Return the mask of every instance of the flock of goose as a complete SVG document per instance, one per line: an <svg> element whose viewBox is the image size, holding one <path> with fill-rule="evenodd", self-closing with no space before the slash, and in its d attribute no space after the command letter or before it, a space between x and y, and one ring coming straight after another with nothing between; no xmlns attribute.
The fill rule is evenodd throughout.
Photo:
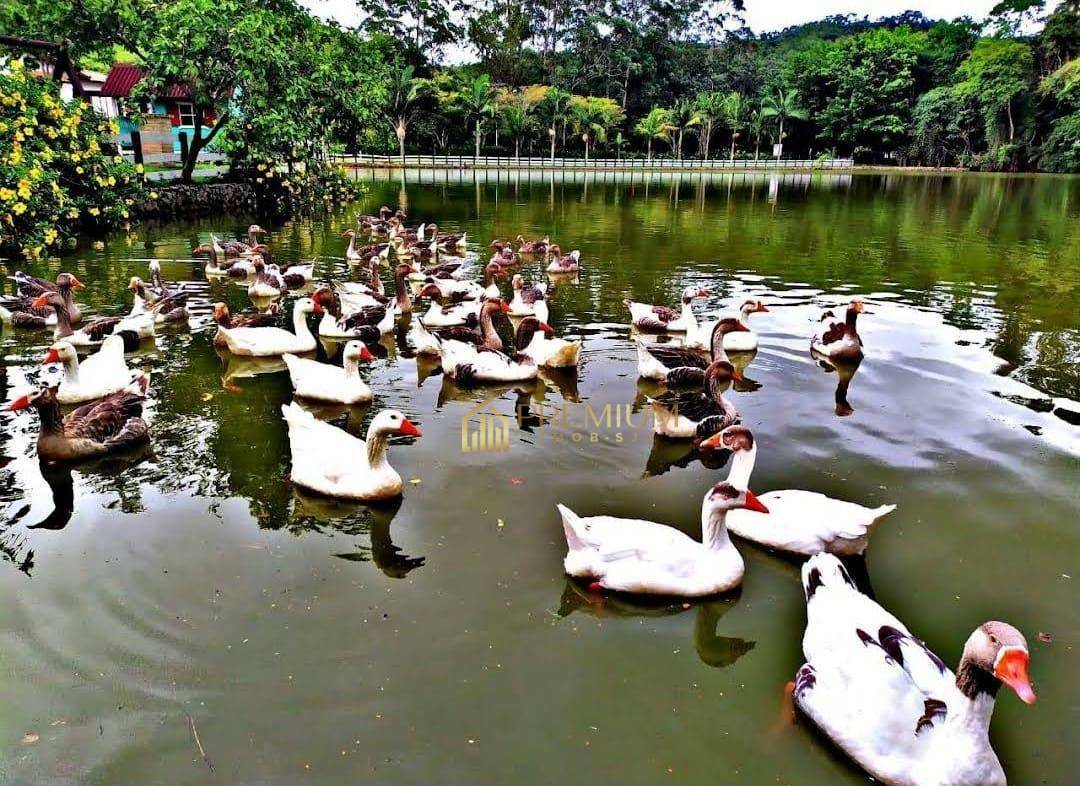
<svg viewBox="0 0 1080 786"><path fill-rule="evenodd" d="M1004 683L1028 704L1036 700L1028 676L1028 646L1021 632L1002 622L986 622L970 635L955 674L897 619L860 590L841 558L864 554L873 527L896 506L866 507L803 489L776 490L756 496L749 488L759 444L723 391L741 375L727 354L756 350L758 337L747 325L752 314L769 312L761 300L746 300L737 312L708 324L699 323L691 304L709 293L693 285L682 292L680 308L627 301L640 376L662 384L666 391L649 399L656 434L731 456L729 475L704 492L700 541L655 521L580 515L559 504L567 546L565 570L593 591L700 598L725 592L741 584L745 564L728 532L774 550L809 557L801 569L808 618L802 645L806 659L791 685L793 702L824 733L874 777L889 784L1006 784L1004 772L988 741L988 728L998 687ZM524 258L540 259L552 277L581 271L581 255L544 240L494 241L478 280L467 277L466 235L444 235L435 223L408 229L404 212L383 207L377 215L358 217L344 256L360 281L314 282L314 262L278 268L257 224L250 227L247 242L211 240L193 251L207 257L206 276L234 278L246 286L255 308L233 315L223 303L215 304L213 344L240 356L282 358L297 398L354 405L374 397L359 368L373 357L368 349L403 318L410 319L409 340L417 354L438 357L445 375L466 386L534 379L542 367L577 368L582 344L555 336L549 320L547 283L528 283L515 269ZM37 450L43 462L67 462L125 450L151 438L141 412L150 387L149 374L129 368L124 356L163 325L187 324L186 291L163 280L159 263L151 260L148 281L131 278L132 309L123 317L87 318L72 296L83 284L67 272L50 281L18 273L12 277L20 294L0 306L0 319L15 328L52 329L55 341L42 362L63 367L61 382L19 395L8 410L36 409L41 421ZM385 408L373 416L364 440L316 417L294 400L280 408L289 434L292 482L320 494L367 502L400 496L404 483L386 458L389 438L422 436L400 411ZM864 349L856 327L864 303L855 298L842 318L827 310L809 348L823 362L859 361ZM317 335L344 343L341 366L315 360ZM278 326L280 296L303 286L291 308L292 330ZM506 346L495 323L516 318L512 346ZM379 270L389 265L396 287L389 295ZM498 281L510 276L513 295L504 300ZM411 312L424 298L430 303L422 315ZM312 314L319 319L314 334L307 321Z"/></svg>

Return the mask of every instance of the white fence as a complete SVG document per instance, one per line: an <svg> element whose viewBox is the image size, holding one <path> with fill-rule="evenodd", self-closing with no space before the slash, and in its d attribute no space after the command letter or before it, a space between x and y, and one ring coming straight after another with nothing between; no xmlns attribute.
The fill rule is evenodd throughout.
<svg viewBox="0 0 1080 786"><path fill-rule="evenodd" d="M827 159L823 160L762 158L756 160L734 159L682 159L654 158L650 160L635 158L590 158L586 163L585 159L537 157L501 157L483 156L476 158L466 155L405 155L404 168L459 169L484 169L605 170L682 171L698 170L715 171L806 169L850 169L853 165L853 159ZM333 159L346 165L377 168L402 166L402 157L368 154L338 154Z"/></svg>

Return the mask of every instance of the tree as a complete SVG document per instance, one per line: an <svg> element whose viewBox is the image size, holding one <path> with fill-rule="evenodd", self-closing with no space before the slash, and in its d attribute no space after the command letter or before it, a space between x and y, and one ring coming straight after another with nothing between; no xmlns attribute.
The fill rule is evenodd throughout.
<svg viewBox="0 0 1080 786"><path fill-rule="evenodd" d="M474 165L479 157L484 117L490 113L493 102L493 93L489 74L481 74L470 79L466 78L459 84L456 95L456 101L462 109L466 117L466 122L473 122L474 150Z"/></svg>
<svg viewBox="0 0 1080 786"><path fill-rule="evenodd" d="M709 158L711 140L715 124L723 119L725 94L717 91L698 93L695 99L695 105L700 121L699 136L700 148L705 160Z"/></svg>
<svg viewBox="0 0 1080 786"><path fill-rule="evenodd" d="M580 134L585 148L585 161L588 165L590 145L593 140L602 143L606 141L608 128L621 122L624 117L621 107L617 102L609 98L575 95L570 99L568 108L571 121L576 132Z"/></svg>
<svg viewBox="0 0 1080 786"><path fill-rule="evenodd" d="M730 131L731 135L730 161L734 162L734 157L736 140L745 122L746 103L740 93L733 91L724 96L722 103L722 111L724 122Z"/></svg>
<svg viewBox="0 0 1080 786"><path fill-rule="evenodd" d="M456 21L449 0L356 0L364 15L362 27L369 35L386 35L406 48L405 59L410 63L419 66L426 64L429 58L435 59L445 45L459 41L463 30Z"/></svg>
<svg viewBox="0 0 1080 786"><path fill-rule="evenodd" d="M425 81L415 77L413 66L408 66L392 74L388 85L387 98L383 110L383 114L392 127L398 143L401 166L405 166L405 141L408 128L418 109L420 100L428 93L428 86Z"/></svg>
<svg viewBox="0 0 1080 786"><path fill-rule="evenodd" d="M639 120L635 126L635 131L646 139L647 149L647 160L651 162L652 143L655 138L665 141L670 141L674 128L671 122L668 110L654 106L647 115Z"/></svg>
<svg viewBox="0 0 1080 786"><path fill-rule="evenodd" d="M761 120L775 119L778 125L777 140L778 145L776 157L779 162L782 151L785 121L792 119L806 119L806 113L799 105L797 93L790 90L785 92L781 89L777 89L776 93L763 98L759 113Z"/></svg>
<svg viewBox="0 0 1080 786"><path fill-rule="evenodd" d="M669 120L676 130L677 140L676 146L678 158L682 158L684 132L700 125L701 118L695 105L689 100L683 99L675 102L669 111Z"/></svg>
<svg viewBox="0 0 1080 786"><path fill-rule="evenodd" d="M992 148L1000 139L999 126L1002 112L1007 120L1007 140L1013 143L1016 133L1015 112L1017 105L1028 89L1033 62L1031 47L1027 44L1019 41L1002 39L983 39L978 42L968 57L959 67L957 75L960 80L956 87L961 95L974 98L982 108L985 122L987 143Z"/></svg>
<svg viewBox="0 0 1080 786"><path fill-rule="evenodd" d="M759 157L760 143L762 132L763 132L766 118L762 117L761 108L752 111L749 116L748 121L748 129L753 136L755 144L754 157L754 161L758 161Z"/></svg>
<svg viewBox="0 0 1080 786"><path fill-rule="evenodd" d="M557 136L557 127L560 122L565 122L567 106L572 95L556 87L547 87L542 100L543 109L550 120L548 128L548 133L550 140L550 152L552 164L554 162Z"/></svg>

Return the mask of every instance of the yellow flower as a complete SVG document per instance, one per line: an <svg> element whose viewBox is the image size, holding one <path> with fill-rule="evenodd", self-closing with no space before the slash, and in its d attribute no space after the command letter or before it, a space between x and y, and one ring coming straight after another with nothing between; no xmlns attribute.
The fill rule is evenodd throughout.
<svg viewBox="0 0 1080 786"><path fill-rule="evenodd" d="M151 191L149 195L150 199L155 200L158 198L158 192L154 191Z"/></svg>
<svg viewBox="0 0 1080 786"><path fill-rule="evenodd" d="M21 202L16 203L12 209L12 211L15 215L19 215L23 214L26 210L26 205Z"/></svg>
<svg viewBox="0 0 1080 786"><path fill-rule="evenodd" d="M139 174L143 174L144 172L144 168L143 164L140 163L135 165L135 171Z"/></svg>
<svg viewBox="0 0 1080 786"><path fill-rule="evenodd" d="M93 207L89 208L88 213L92 216L97 216L100 214L100 210L96 207Z"/></svg>
<svg viewBox="0 0 1080 786"><path fill-rule="evenodd" d="M80 175L84 173L84 170L82 166L78 166L77 168L76 166L76 172Z"/></svg>
<svg viewBox="0 0 1080 786"><path fill-rule="evenodd" d="M75 208L71 208L66 214L68 218L73 219L77 219L79 215L79 211Z"/></svg>

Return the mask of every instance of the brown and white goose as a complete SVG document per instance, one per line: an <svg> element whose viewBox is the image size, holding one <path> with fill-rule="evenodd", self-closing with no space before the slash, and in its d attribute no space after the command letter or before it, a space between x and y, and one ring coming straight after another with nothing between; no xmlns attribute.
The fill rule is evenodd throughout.
<svg viewBox="0 0 1080 786"><path fill-rule="evenodd" d="M19 293L18 297L5 299L0 307L0 321L13 327L29 329L39 329L57 324L57 316L54 310L48 306L35 307L34 302L42 295L56 292L62 297L70 322L78 322L81 318L81 309L73 300L72 289L85 287L75 276L66 272L59 274L54 284L43 279L28 276L20 271L10 278L15 281Z"/></svg>
<svg viewBox="0 0 1080 786"><path fill-rule="evenodd" d="M516 238L519 244L518 253L541 254L545 253L550 243L550 239L547 235L541 240L526 240L520 233Z"/></svg>
<svg viewBox="0 0 1080 786"><path fill-rule="evenodd" d="M708 291L695 286L686 286L681 294L681 310L676 310L666 306L641 303L627 299L622 302L630 310L632 326L644 332L662 333L667 332L688 332L696 329L698 323L691 306L694 299L708 297Z"/></svg>
<svg viewBox="0 0 1080 786"><path fill-rule="evenodd" d="M673 385L700 385L704 383L704 372L710 361L698 349L670 344L649 343L636 339L638 358L638 370L641 377ZM724 345L729 334L749 329L735 318L723 318L714 325L710 342L711 360L728 360ZM735 380L741 379L736 375Z"/></svg>
<svg viewBox="0 0 1080 786"><path fill-rule="evenodd" d="M1029 651L1025 637L1014 627L998 620L984 623L968 637L956 674L897 618L858 590L848 571L834 555L821 554L811 557L801 568L808 617L802 645L806 661L795 676L793 697L796 707L827 736L875 779L890 786L964 785L1005 786L1007 778L987 736L999 686L1006 685L1026 704L1037 700L1028 675Z"/></svg>
<svg viewBox="0 0 1080 786"><path fill-rule="evenodd" d="M811 340L811 351L831 359L851 363L861 360L863 356L863 342L856 329L857 318L864 310L863 300L854 298L847 309L844 322L834 322L835 316L831 310L826 311L820 319L819 330Z"/></svg>
<svg viewBox="0 0 1080 786"><path fill-rule="evenodd" d="M430 327L425 324L423 317L417 317L411 324L409 337L415 352L420 355L441 356L443 342L452 340L476 345L487 349L498 350L503 349L503 343L494 325L494 317L498 314L506 314L508 305L500 299L490 299L482 304L478 317L474 320L468 320L466 324L440 327Z"/></svg>
<svg viewBox="0 0 1080 786"><path fill-rule="evenodd" d="M243 327L271 327L276 325L279 311L279 304L275 301L264 311L252 310L233 315L226 304L218 301L214 306L213 311L214 321L219 326L212 340L213 345L217 347L227 347L225 335L221 332L221 328L228 329Z"/></svg>
<svg viewBox="0 0 1080 786"><path fill-rule="evenodd" d="M37 409L41 422L37 445L38 458L47 463L68 462L97 457L129 448L146 442L149 438L149 428L141 417L144 398L141 394L122 391L94 400L77 408L64 417L61 412L55 388L45 388L17 398L8 408L11 412L30 408Z"/></svg>
<svg viewBox="0 0 1080 786"><path fill-rule="evenodd" d="M97 347L109 336L115 334L124 338L125 350L132 351L137 348L140 340L152 337L155 333L155 319L153 313L145 313L123 317L98 317L84 323L77 329L73 327L63 299L57 292L40 296L33 303L34 308L49 307L54 310L57 320L54 330L54 339L66 341L77 347Z"/></svg>
<svg viewBox="0 0 1080 786"><path fill-rule="evenodd" d="M704 391L691 391L680 393L669 391L648 400L653 412L653 425L655 434L678 439L705 438L737 422L739 418L736 408L724 398L723 392L733 379L739 379L739 374L731 362L725 359L713 361L704 372Z"/></svg>

